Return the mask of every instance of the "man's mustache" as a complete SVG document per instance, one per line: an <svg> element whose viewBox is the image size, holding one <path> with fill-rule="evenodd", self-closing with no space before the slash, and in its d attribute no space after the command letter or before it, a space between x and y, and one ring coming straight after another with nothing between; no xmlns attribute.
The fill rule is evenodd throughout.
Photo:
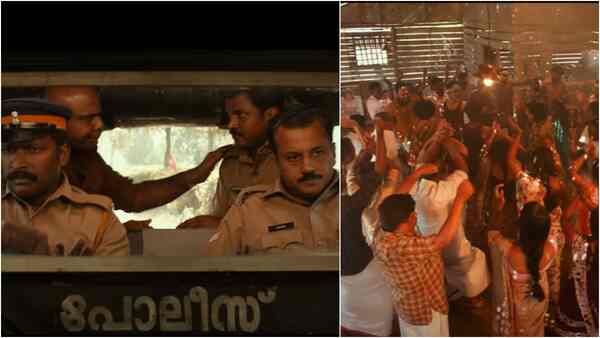
<svg viewBox="0 0 600 338"><path fill-rule="evenodd" d="M12 180L21 179L26 179L31 181L34 182L38 180L37 176L25 171L16 171L7 175L6 179L10 181Z"/></svg>
<svg viewBox="0 0 600 338"><path fill-rule="evenodd" d="M310 180L317 180L322 178L322 176L315 173L306 173L308 174L304 174L298 181L300 183Z"/></svg>

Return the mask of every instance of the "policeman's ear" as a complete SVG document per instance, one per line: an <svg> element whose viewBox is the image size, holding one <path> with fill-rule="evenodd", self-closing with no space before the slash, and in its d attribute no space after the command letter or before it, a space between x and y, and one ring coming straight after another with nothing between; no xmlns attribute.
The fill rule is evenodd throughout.
<svg viewBox="0 0 600 338"><path fill-rule="evenodd" d="M265 123L266 121L267 123L273 118L279 114L279 108L275 107L270 107L264 111L263 115L265 119Z"/></svg>
<svg viewBox="0 0 600 338"><path fill-rule="evenodd" d="M58 145L57 149L60 166L63 167L67 165L70 159L71 148L69 143L67 142L66 142L61 145Z"/></svg>

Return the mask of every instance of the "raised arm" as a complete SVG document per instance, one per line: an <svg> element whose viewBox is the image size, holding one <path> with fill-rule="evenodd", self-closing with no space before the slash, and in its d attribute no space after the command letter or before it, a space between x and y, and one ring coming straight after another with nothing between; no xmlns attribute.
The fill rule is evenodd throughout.
<svg viewBox="0 0 600 338"><path fill-rule="evenodd" d="M453 163L453 167L466 173L470 172L469 171L465 156L468 156L468 151L466 147L459 141L452 137L450 137L445 139L442 143L444 148L448 153Z"/></svg>
<svg viewBox="0 0 600 338"><path fill-rule="evenodd" d="M519 149L521 138L521 131L519 130L516 135L512 142L507 155L507 166L509 171L513 177L517 177L517 176L522 170L522 165L517 158L517 154Z"/></svg>
<svg viewBox="0 0 600 338"><path fill-rule="evenodd" d="M384 176L387 168L387 162L385 142L383 136L383 130L380 119L375 119L376 133L376 151L375 172L380 176Z"/></svg>
<svg viewBox="0 0 600 338"><path fill-rule="evenodd" d="M452 206L451 210L440 232L435 236L434 245L436 249L440 250L447 246L453 239L459 227L461 219L461 216L467 201L474 194L474 189L470 181L466 180L462 182L457 190L457 194Z"/></svg>
<svg viewBox="0 0 600 338"><path fill-rule="evenodd" d="M592 146L591 148L588 148L588 152L584 154L577 158L569 168L569 174L572 180L578 191L579 195L588 208L592 209L597 207L597 203L591 201L584 195L588 194L588 195L596 189L596 187L593 182L583 176L579 175L579 171L584 162L588 159L589 156L595 152Z"/></svg>
<svg viewBox="0 0 600 338"><path fill-rule="evenodd" d="M412 188L421 177L430 175L438 172L438 166L431 164L424 164L416 169L401 182L397 187L395 193L400 194L408 194Z"/></svg>
<svg viewBox="0 0 600 338"><path fill-rule="evenodd" d="M426 163L435 162L435 161L439 155L440 148L442 144L442 141L451 136L452 130L448 123L443 120L436 125L436 129L434 133L425 143L418 155L417 163Z"/></svg>
<svg viewBox="0 0 600 338"><path fill-rule="evenodd" d="M116 209L121 209L128 212L139 212L166 204L172 201L196 185L205 181L208 177L216 165L222 158L225 152L231 148L231 146L224 146L209 153L202 162L196 167L186 171L167 178L142 182L135 184L119 175L110 168L110 172L114 173L104 182L108 185L106 190L112 192L108 196L113 199Z"/></svg>

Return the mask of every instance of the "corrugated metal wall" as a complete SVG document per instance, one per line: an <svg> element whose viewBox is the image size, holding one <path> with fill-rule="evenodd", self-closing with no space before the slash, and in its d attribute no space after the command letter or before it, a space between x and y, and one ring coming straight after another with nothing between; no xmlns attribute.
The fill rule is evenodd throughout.
<svg viewBox="0 0 600 338"><path fill-rule="evenodd" d="M343 87L353 87L362 82L381 80L385 77L395 83L396 75L401 76L403 81L414 82L421 80L425 72L429 75L445 76L446 64L462 63L464 59L464 48L463 27L462 23L455 21L419 22L411 25L389 24L368 27L343 28L341 32L341 46L340 50L341 64L341 78ZM373 39L383 42L387 56L387 64L362 66L358 63L356 49L364 41ZM455 70L450 70L449 75L453 74Z"/></svg>
<svg viewBox="0 0 600 338"><path fill-rule="evenodd" d="M395 3L357 3L342 7L341 56L341 75L342 87L356 87L361 83L386 78L395 83L396 75L402 74L402 80L411 82L422 80L425 68L429 75L445 76L446 63L464 63L469 70L475 70L484 60L484 49L488 46L498 51L498 64L501 70L513 71L515 80L542 76L554 63L574 69L586 58L590 59L589 52L598 50L598 5L588 3L570 4L566 3L546 4L516 3L443 3L439 4L413 3L401 4ZM361 40L376 38L384 42L388 62L384 65L359 66L357 62L356 46ZM449 75L455 73L451 65Z"/></svg>

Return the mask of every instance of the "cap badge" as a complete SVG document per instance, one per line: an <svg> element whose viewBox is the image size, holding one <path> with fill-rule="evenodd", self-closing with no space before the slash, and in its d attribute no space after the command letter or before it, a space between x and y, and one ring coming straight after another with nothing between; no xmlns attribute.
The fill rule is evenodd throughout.
<svg viewBox="0 0 600 338"><path fill-rule="evenodd" d="M18 113L17 111L13 111L11 114L12 118L12 122L10 122L14 125L20 125L21 122L20 121L18 118Z"/></svg>

